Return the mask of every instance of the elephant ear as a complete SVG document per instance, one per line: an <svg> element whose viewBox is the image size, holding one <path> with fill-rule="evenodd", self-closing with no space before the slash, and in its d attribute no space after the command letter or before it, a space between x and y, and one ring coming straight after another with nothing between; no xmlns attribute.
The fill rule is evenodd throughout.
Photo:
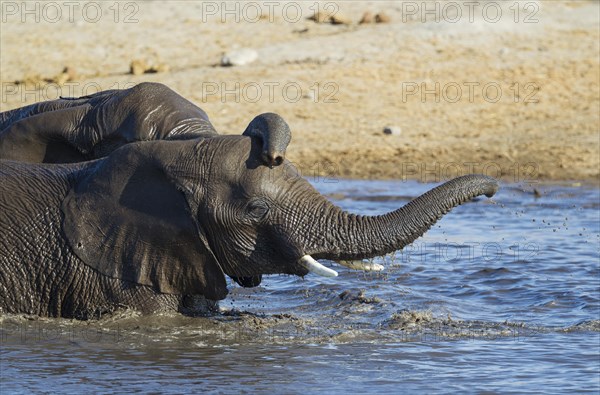
<svg viewBox="0 0 600 395"><path fill-rule="evenodd" d="M191 213L185 196L168 177L160 165L144 157L128 146L116 151L108 158L99 162L68 194L62 205L64 215L63 226L64 232L73 251L84 263L106 276L152 287L162 293L191 295L202 294L208 299L221 300L227 295L226 281L222 269L209 247L204 234Z"/></svg>

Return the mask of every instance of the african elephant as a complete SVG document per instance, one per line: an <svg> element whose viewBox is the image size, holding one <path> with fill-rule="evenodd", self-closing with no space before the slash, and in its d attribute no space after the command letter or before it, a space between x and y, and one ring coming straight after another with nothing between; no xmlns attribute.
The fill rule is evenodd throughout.
<svg viewBox="0 0 600 395"><path fill-rule="evenodd" d="M4 161L0 162L0 307L6 312L51 316L82 317L124 306L147 313L164 310L189 311L186 300L202 298L215 301L225 298L228 292L225 276L251 278L276 273L304 276L311 272L326 275L337 275L334 271L320 264L317 259L349 261L379 256L402 248L420 236L452 208L482 194L492 196L497 190L497 182L488 176L472 175L456 178L426 193L395 211L376 217L356 215L341 210L314 189L287 160L280 166L265 166L262 160L262 142L254 136L214 136L188 140L163 140L132 143L119 148L103 159L80 163L56 165Z"/></svg>
<svg viewBox="0 0 600 395"><path fill-rule="evenodd" d="M157 83L142 83L129 89L121 90L110 90L78 98L66 98L38 103L6 112L0 113L0 159L10 159L29 162L54 163L72 163L101 158L123 145L131 142L164 139L185 139L217 135L205 112L163 84ZM291 137L290 127L279 115L271 113L257 115L242 134L258 138L263 144L262 160L265 165L274 166L281 164ZM258 276L250 278L234 278L241 286L250 287L258 285L262 279Z"/></svg>
<svg viewBox="0 0 600 395"><path fill-rule="evenodd" d="M6 112L0 113L0 159L8 159L38 163L71 163L101 158L123 145L131 142L162 139L177 140L209 136L217 134L204 111L163 84L157 83L142 83L131 88L122 90L109 90L78 98L63 98L34 104ZM249 124L244 133L260 138L263 144L263 163L274 166L282 162L291 137L289 126L278 114L266 113L258 116Z"/></svg>

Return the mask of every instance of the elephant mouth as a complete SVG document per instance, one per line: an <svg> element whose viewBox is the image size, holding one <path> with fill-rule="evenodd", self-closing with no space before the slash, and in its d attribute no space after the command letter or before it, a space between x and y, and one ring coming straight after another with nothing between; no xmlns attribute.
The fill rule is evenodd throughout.
<svg viewBox="0 0 600 395"><path fill-rule="evenodd" d="M299 265L300 265L310 272L323 277L338 277L338 272L325 266L316 260L310 255L303 255L298 261ZM354 270L369 271L380 271L385 268L380 264L364 262L359 260L350 261L344 260L336 261L342 266L344 266Z"/></svg>
<svg viewBox="0 0 600 395"><path fill-rule="evenodd" d="M333 278L338 276L338 272L324 265L310 255L306 254L294 260L296 264L283 272L291 275L295 275L303 277L310 273L323 277ZM282 273L278 270L269 271L251 274L245 273L242 275L238 273L229 276L239 284L245 287L253 287L261 283L260 277L264 274L269 274ZM357 260L352 261L342 260L336 260L335 262L342 266L346 267L353 270L368 271L380 271L384 269L383 265Z"/></svg>

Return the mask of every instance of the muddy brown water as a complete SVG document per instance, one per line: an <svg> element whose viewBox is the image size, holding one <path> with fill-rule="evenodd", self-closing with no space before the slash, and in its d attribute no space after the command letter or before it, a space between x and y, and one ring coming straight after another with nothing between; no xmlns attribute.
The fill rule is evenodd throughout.
<svg viewBox="0 0 600 395"><path fill-rule="evenodd" d="M231 295L220 304L221 313L208 317L187 317L175 313L143 316L129 310L88 322L59 319L39 319L9 315L1 316L1 394L24 393L311 393L315 392L372 393L481 391L516 392L599 392L600 382L600 192L598 188L568 185L527 185L503 184L494 200L478 199L452 211L424 236L401 252L375 260L387 267L382 274L357 273L338 266L339 278L267 276L259 288L245 289L230 284ZM377 214L392 210L434 186L414 182L337 180L333 182L314 182L316 187L343 208L364 214ZM536 198L533 187L542 195Z"/></svg>

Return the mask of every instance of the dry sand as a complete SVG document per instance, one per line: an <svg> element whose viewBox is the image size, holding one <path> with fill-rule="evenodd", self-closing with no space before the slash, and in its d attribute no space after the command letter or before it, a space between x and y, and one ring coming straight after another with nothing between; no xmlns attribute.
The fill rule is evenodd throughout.
<svg viewBox="0 0 600 395"><path fill-rule="evenodd" d="M512 181L571 180L598 183L600 163L600 23L599 1L522 1L436 2L426 2L427 14L421 1L387 2L368 1L320 2L326 20L321 24L307 18L314 14L316 2L257 2L235 3L187 1L59 2L3 2L0 41L0 81L2 85L1 111L43 100L95 92L101 89L124 88L143 81L162 82L205 109L220 134L239 134L257 113L279 112L291 125L294 136L287 155L306 175L363 178L413 178L433 182L463 173L482 172ZM250 48L258 53L257 61L240 66L219 67L222 55L237 48ZM130 65L135 59L152 66L160 72L137 75L129 74ZM366 11L390 17L388 23L357 24ZM402 129L399 135L384 135L386 125ZM461 16L449 3L462 5ZM59 74L68 65L71 75ZM339 24L330 24L331 14Z"/></svg>

